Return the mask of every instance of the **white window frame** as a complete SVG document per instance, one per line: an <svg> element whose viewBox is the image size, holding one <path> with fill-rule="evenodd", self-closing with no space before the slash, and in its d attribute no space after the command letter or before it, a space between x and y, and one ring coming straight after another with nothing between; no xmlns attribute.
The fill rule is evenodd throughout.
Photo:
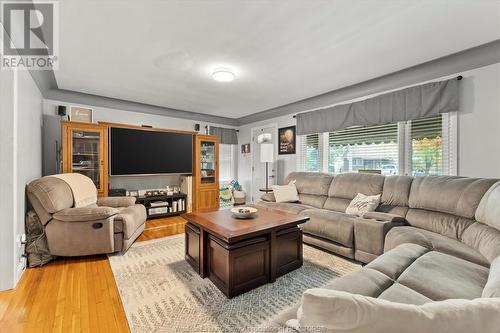
<svg viewBox="0 0 500 333"><path fill-rule="evenodd" d="M442 113L443 159L443 175L458 176L458 112ZM411 121L398 122L398 169L399 175L411 175L412 171L412 151L411 128ZM329 155L329 140L328 142L329 133L319 133L319 163L321 167L319 172L328 173ZM297 137L297 147L299 148L297 154L297 162L296 169L300 171L304 171L305 163L305 155L303 149L303 141L306 135L301 135Z"/></svg>

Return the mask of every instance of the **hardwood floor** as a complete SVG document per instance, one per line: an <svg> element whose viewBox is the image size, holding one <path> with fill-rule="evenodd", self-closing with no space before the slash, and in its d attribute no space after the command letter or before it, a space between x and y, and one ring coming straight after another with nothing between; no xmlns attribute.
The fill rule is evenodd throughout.
<svg viewBox="0 0 500 333"><path fill-rule="evenodd" d="M27 269L15 290L0 292L0 332L129 332L128 325L120 298L109 263L106 255L75 258L60 258L40 268ZM145 230L137 241L144 241L164 237L184 232L185 219L179 217L166 218L147 221Z"/></svg>

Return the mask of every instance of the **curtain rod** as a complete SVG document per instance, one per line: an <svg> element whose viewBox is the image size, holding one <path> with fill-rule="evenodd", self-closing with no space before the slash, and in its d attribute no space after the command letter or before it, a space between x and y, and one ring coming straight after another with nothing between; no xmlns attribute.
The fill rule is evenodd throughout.
<svg viewBox="0 0 500 333"><path fill-rule="evenodd" d="M459 75L455 78L459 81L463 79L463 76L461 75ZM296 118L296 114L291 117Z"/></svg>

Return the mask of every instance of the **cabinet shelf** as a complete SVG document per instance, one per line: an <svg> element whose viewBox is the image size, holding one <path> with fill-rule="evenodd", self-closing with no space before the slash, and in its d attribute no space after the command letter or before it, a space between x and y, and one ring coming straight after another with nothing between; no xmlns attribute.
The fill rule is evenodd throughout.
<svg viewBox="0 0 500 333"><path fill-rule="evenodd" d="M102 124L62 121L62 173L80 173L92 179L97 188L99 196L106 196L108 187L108 173L107 169L108 161L108 127Z"/></svg>
<svg viewBox="0 0 500 333"><path fill-rule="evenodd" d="M194 204L194 211L203 211L211 209L215 209L219 207L219 172L218 167L219 141L216 136L206 135L196 135L195 144L195 167Z"/></svg>

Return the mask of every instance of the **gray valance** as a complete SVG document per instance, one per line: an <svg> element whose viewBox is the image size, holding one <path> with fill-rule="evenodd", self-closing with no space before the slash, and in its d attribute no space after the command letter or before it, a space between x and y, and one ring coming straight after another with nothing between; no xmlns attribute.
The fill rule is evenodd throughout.
<svg viewBox="0 0 500 333"><path fill-rule="evenodd" d="M218 127L210 126L209 129L209 134L212 135L218 136L221 144L238 144L237 132L235 129Z"/></svg>
<svg viewBox="0 0 500 333"><path fill-rule="evenodd" d="M458 80L454 78L449 80L424 84L380 95L364 100L347 104L339 105L319 110L306 112L297 114L297 134L301 135L336 131L354 126L370 126L437 116L442 113L457 111L459 107L458 96Z"/></svg>

